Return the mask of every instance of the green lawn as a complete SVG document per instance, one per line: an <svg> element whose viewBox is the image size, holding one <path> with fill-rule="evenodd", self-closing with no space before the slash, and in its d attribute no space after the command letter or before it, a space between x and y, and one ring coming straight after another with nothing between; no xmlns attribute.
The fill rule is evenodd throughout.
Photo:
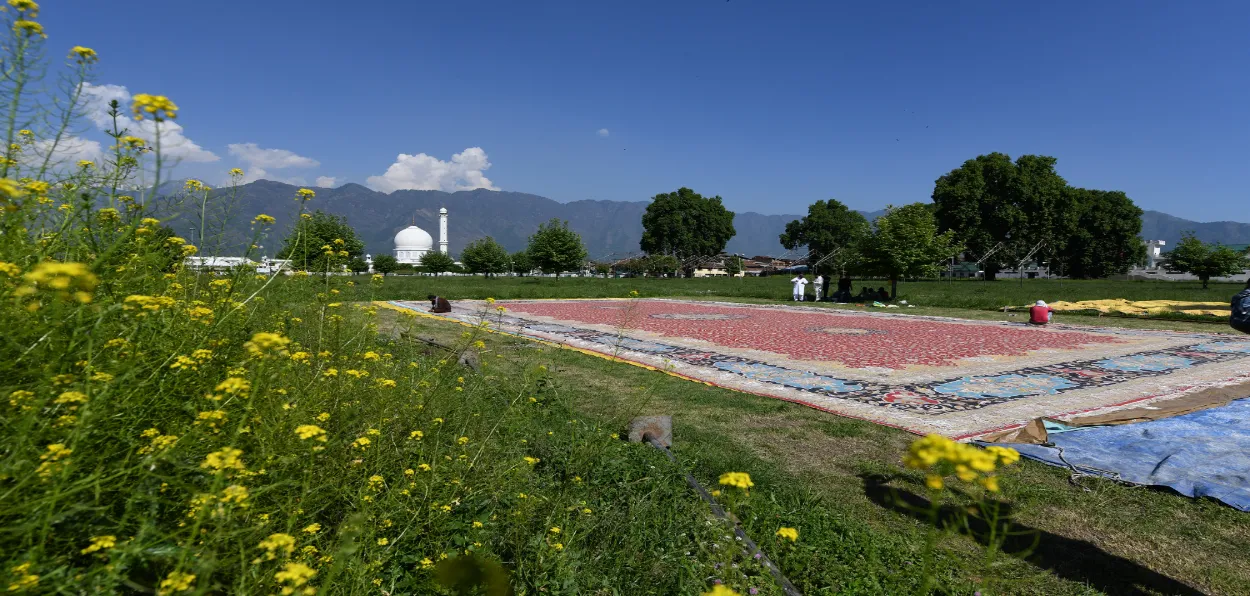
<svg viewBox="0 0 1250 596"><path fill-rule="evenodd" d="M391 276L377 295L382 299L421 299L432 293L453 299L509 299L622 297L635 289L642 297L710 297L790 300L788 277L671 279L639 278L611 279L591 278L505 277L489 279L478 276ZM1083 281L1035 280L1003 280L991 282L967 280L951 282L925 281L900 282L899 298L920 306L991 310L1000 310L1005 306L1024 306L1041 299L1049 302L1117 298L1136 300L1165 300L1226 302L1243 288L1243 284L1213 284L1205 291L1198 282L1116 281L1098 280ZM883 280L855 281L854 292L863 284L874 288L889 285Z"/></svg>
<svg viewBox="0 0 1250 596"><path fill-rule="evenodd" d="M553 372L554 391L581 413L605 427L622 429L634 415L664 413L674 415L675 450L682 464L710 487L724 471L747 471L757 486L742 519L750 535L762 542L797 586L807 594L911 594L919 587L924 546L931 524L902 505L926 495L920 475L903 470L899 459L914 436L898 430L831 415L801 406L695 383L566 350L546 348L515 338L492 336L486 339L499 378L507 378L520 363L545 362ZM1213 501L1187 499L1170 492L1094 479L1071 483L1066 470L1024 461L1003 484L1003 499L1013 504L1021 537L1005 549L1013 554L987 563L975 536L948 534L939 541L936 558L939 593L1080 594L1146 594L1245 593L1250 581L1250 561L1243 550L1250 541L1250 517ZM639 293L656 294L658 288L694 288L704 281L498 280L495 296L552 294L570 288L638 288ZM434 282L454 298L492 288L486 280L460 279ZM423 334L453 338L463 330L459 325L423 319L417 322ZM778 545L771 537L779 526L797 527L801 538L795 545ZM930 314L974 314L981 318L1006 315L949 309L922 309ZM703 286L723 294L733 281L710 280ZM767 288L763 281L748 280L742 287ZM381 322L385 329L396 315L384 311ZM937 285L909 284L908 289L933 288ZM1128 324L1179 325L1127 320Z"/></svg>

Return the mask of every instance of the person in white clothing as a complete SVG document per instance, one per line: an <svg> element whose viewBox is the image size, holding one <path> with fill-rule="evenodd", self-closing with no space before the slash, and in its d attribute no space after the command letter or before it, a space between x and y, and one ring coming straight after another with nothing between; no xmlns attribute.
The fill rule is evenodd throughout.
<svg viewBox="0 0 1250 596"><path fill-rule="evenodd" d="M791 281L793 285L793 299L796 301L804 301L805 287L808 282L802 274L795 276Z"/></svg>
<svg viewBox="0 0 1250 596"><path fill-rule="evenodd" d="M815 301L819 302L822 298L822 294L824 286L824 279L822 275L818 275L813 282L814 286L815 296Z"/></svg>

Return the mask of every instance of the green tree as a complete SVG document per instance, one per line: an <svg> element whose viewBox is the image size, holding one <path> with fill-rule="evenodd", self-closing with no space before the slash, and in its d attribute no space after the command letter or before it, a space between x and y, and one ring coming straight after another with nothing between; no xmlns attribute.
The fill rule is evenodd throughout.
<svg viewBox="0 0 1250 596"><path fill-rule="evenodd" d="M724 264L727 274L732 277L737 275L743 271L743 260L740 256L734 255L727 258Z"/></svg>
<svg viewBox="0 0 1250 596"><path fill-rule="evenodd" d="M808 214L803 218L789 222L780 236L780 242L787 250L794 250L805 245L811 252L807 261L815 263L837 250L835 255L826 260L819 268L823 271L848 272L859 259L857 251L861 241L871 233L871 226L864 216L836 200L831 199L826 201L817 201L808 207Z"/></svg>
<svg viewBox="0 0 1250 596"><path fill-rule="evenodd" d="M1247 267L1247 260L1245 256L1225 246L1220 245L1210 246L1197 239L1192 232L1186 232L1182 239L1172 251L1167 254L1167 266L1169 270L1189 273L1198 277L1203 286L1207 290L1210 278L1234 275Z"/></svg>
<svg viewBox="0 0 1250 596"><path fill-rule="evenodd" d="M556 273L557 279L561 272L579 269L586 258L587 252L579 235L568 228L568 222L554 218L548 222L539 225L538 229L529 239L529 244L526 250L534 265L545 273Z"/></svg>
<svg viewBox="0 0 1250 596"><path fill-rule="evenodd" d="M681 267L681 263L676 257L669 255L651 255L644 258L641 264L644 270L647 274L659 277L666 275L671 277L675 276Z"/></svg>
<svg viewBox="0 0 1250 596"><path fill-rule="evenodd" d="M897 282L903 276L931 276L937 274L940 264L959 252L960 248L954 240L954 232L949 230L939 235L937 221L929 205L915 203L897 208L887 206L887 213L877 220L875 233L863 242L862 249L866 267L870 272L887 277L891 283L891 296L897 298Z"/></svg>
<svg viewBox="0 0 1250 596"><path fill-rule="evenodd" d="M277 259L290 259L294 268L312 271L327 271L340 267L354 257L362 256L364 249L364 244L344 217L329 214L317 209L306 218L301 218L284 241L284 245L277 255Z"/></svg>
<svg viewBox="0 0 1250 596"><path fill-rule="evenodd" d="M471 242L465 246L461 253L461 259L466 270L471 273L481 273L489 277L508 271L511 265L510 256L501 244L495 241L492 236L487 237Z"/></svg>
<svg viewBox="0 0 1250 596"><path fill-rule="evenodd" d="M954 230L956 239L967 249L972 260L983 258L1001 242L1006 248L982 264L986 280L994 280L1004 261L1009 262L1015 257L1022 257L1039 242L1046 242L1038 256L1061 254L1075 226L1076 210L1073 204L1074 195L1064 192L1068 185L1055 171L1055 157L1023 155L1013 163L1009 156L1001 153L990 153L965 162L962 166L940 177L936 182L933 197L940 231Z"/></svg>
<svg viewBox="0 0 1250 596"><path fill-rule="evenodd" d="M350 259L347 264L348 267L352 272L357 274L367 272L369 268L369 264L361 257L357 256Z"/></svg>
<svg viewBox="0 0 1250 596"><path fill-rule="evenodd" d="M400 264L394 256L390 255L380 255L374 258L373 263L374 271L380 273L385 276L398 270Z"/></svg>
<svg viewBox="0 0 1250 596"><path fill-rule="evenodd" d="M448 255L436 250L429 250L420 258L420 267L427 272L437 275L445 272L452 271L455 266L454 260Z"/></svg>
<svg viewBox="0 0 1250 596"><path fill-rule="evenodd" d="M640 244L642 250L650 254L671 255L683 261L697 257L715 256L723 251L727 243L736 233L733 224L735 214L724 207L720 196L706 198L686 187L682 187L675 192L658 194L653 197L642 218L643 232Z"/></svg>
<svg viewBox="0 0 1250 596"><path fill-rule="evenodd" d="M534 268L533 261L525 250L521 250L510 255L510 265L513 272L521 276L530 273Z"/></svg>
<svg viewBox="0 0 1250 596"><path fill-rule="evenodd" d="M1142 211L1122 192L1071 188L1067 190L1076 205L1077 223L1058 259L1069 276L1076 278L1099 278L1126 273L1135 264L1144 259L1145 246L1139 239Z"/></svg>

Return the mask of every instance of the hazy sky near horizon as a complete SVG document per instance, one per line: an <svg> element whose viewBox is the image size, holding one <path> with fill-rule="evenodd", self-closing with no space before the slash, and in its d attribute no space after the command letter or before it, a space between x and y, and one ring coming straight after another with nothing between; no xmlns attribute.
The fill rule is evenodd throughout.
<svg viewBox="0 0 1250 596"><path fill-rule="evenodd" d="M94 47L101 58L91 96L100 102L139 93L166 94L180 106L179 176L221 183L228 168L242 167L255 177L328 187L354 181L380 190L490 188L539 194L561 201L584 199L639 200L686 185L705 195L720 194L732 210L801 214L812 201L834 197L859 210L929 200L935 179L976 155L993 151L1056 156L1060 174L1075 186L1124 191L1142 207L1196 220L1249 220L1250 128L1250 3L1242 1L958 2L768 2L757 0L455 2L271 0L148 3L49 0L40 17L49 35L48 55L56 60L73 44ZM79 134L108 145L90 119Z"/></svg>

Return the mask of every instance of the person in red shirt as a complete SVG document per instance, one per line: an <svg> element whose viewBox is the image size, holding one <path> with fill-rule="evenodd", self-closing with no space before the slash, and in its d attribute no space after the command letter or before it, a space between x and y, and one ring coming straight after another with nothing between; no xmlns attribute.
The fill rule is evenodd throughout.
<svg viewBox="0 0 1250 596"><path fill-rule="evenodd" d="M1049 323L1055 310L1047 305L1044 301L1038 300L1033 307L1030 308L1030 318L1029 323L1035 325L1045 325Z"/></svg>

